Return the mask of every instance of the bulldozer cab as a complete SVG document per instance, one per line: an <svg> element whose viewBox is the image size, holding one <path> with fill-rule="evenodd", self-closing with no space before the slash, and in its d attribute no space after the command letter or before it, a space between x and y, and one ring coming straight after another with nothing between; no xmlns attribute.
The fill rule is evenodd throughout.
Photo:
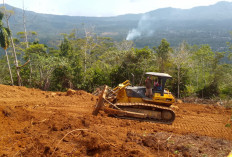
<svg viewBox="0 0 232 157"><path fill-rule="evenodd" d="M165 90L165 86L166 80L169 78L173 78L168 74L164 73L152 72L146 72L148 73L144 73L148 76L152 76L153 77L152 81L154 85L154 79L157 80L157 86L153 86L152 91L153 94L158 93L161 95L159 96L165 96L163 95L169 93L169 91ZM147 97L145 95L146 91L146 87L144 86L127 86L125 89L128 97L145 98Z"/></svg>
<svg viewBox="0 0 232 157"><path fill-rule="evenodd" d="M172 76L169 76L171 75L165 73L151 72L146 72L145 74L149 76L156 77L157 77L157 86L154 86L153 91L152 89L153 93L160 93L162 97L163 95L164 97L165 89L165 84L167 79L172 78Z"/></svg>

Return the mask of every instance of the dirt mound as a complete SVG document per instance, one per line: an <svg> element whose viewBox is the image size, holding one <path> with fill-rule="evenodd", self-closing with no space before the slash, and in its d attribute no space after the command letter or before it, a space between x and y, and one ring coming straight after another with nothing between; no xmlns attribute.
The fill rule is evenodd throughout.
<svg viewBox="0 0 232 157"><path fill-rule="evenodd" d="M66 92L47 92L36 89L31 89L23 87L0 85L0 132L1 136L0 141L0 156L169 156L226 156L231 151L232 143L232 127L230 127L232 111L217 105L206 105L183 103L173 105L173 109L176 113L176 119L172 125L134 121L109 117L102 112L96 117L91 114L96 103L97 97L84 91L78 90L79 91L69 90Z"/></svg>

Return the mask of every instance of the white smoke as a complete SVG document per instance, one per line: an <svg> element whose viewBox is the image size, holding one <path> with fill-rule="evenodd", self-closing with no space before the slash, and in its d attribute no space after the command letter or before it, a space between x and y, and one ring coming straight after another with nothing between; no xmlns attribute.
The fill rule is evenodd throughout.
<svg viewBox="0 0 232 157"><path fill-rule="evenodd" d="M141 36L141 32L137 29L134 29L130 30L126 38L126 40L132 40L136 38L137 37Z"/></svg>
<svg viewBox="0 0 232 157"><path fill-rule="evenodd" d="M148 15L150 14L144 14L139 21L138 24L137 28L133 28L132 30L129 30L129 32L126 38L126 40L134 40L136 38L142 36L140 35L149 36L151 35L155 32L153 31L151 25L152 27L152 18Z"/></svg>

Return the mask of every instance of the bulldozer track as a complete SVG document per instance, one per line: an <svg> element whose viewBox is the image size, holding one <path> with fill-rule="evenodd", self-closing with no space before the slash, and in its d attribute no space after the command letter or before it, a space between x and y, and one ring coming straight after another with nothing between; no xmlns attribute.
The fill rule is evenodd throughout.
<svg viewBox="0 0 232 157"><path fill-rule="evenodd" d="M122 117L121 117L114 115L114 116L118 118L132 120L136 120L142 122L148 122L155 123L166 124L170 124L171 126L172 122L168 122L163 120L159 120L151 119L153 120L149 119L142 119L130 117L124 117L126 116Z"/></svg>
<svg viewBox="0 0 232 157"><path fill-rule="evenodd" d="M120 108L121 107L131 107L135 106L138 107L136 106L145 107L150 107L156 110L160 110L161 112L164 111L168 111L172 114L172 118L169 120L160 119L156 119L152 118L153 119L148 118L142 119L142 118L126 117L120 117L126 119L131 119L143 121L158 123L168 124L172 124L172 123L175 119L175 115L174 111L167 107L165 107L153 104L139 103L116 103L115 105ZM143 109L141 110L145 110L147 109Z"/></svg>
<svg viewBox="0 0 232 157"><path fill-rule="evenodd" d="M158 109L161 109L173 111L168 107L166 107L158 105L153 104L139 103L117 103L114 105L119 106L143 106L154 107Z"/></svg>

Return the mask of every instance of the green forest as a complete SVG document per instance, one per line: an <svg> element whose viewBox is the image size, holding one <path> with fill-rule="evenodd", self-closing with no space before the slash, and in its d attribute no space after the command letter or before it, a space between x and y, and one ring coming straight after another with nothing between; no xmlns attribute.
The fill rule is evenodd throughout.
<svg viewBox="0 0 232 157"><path fill-rule="evenodd" d="M3 7L0 17L0 41L1 45L0 72L0 84L23 86L51 91L66 91L68 88L85 90L91 92L97 88L106 84L113 87L126 80L130 80L135 85L144 85L145 72L162 72L170 74L173 78L167 82L167 87L176 97L181 98L189 96L204 98L213 98L228 99L232 97L232 43L228 41L227 44L228 50L225 52L214 52L209 45L190 45L184 41L176 47L171 47L172 44L168 42L165 38L160 41L158 45L151 47L136 48L133 41L116 41L109 37L99 37L91 28L86 25L81 26L84 31L84 37L79 37L75 28L68 34L61 33L61 40L53 41L53 44L41 44L38 38L38 33L32 30L27 30L24 23L24 32L19 32L13 36L10 29L9 18L11 18L11 11L6 11Z"/></svg>

